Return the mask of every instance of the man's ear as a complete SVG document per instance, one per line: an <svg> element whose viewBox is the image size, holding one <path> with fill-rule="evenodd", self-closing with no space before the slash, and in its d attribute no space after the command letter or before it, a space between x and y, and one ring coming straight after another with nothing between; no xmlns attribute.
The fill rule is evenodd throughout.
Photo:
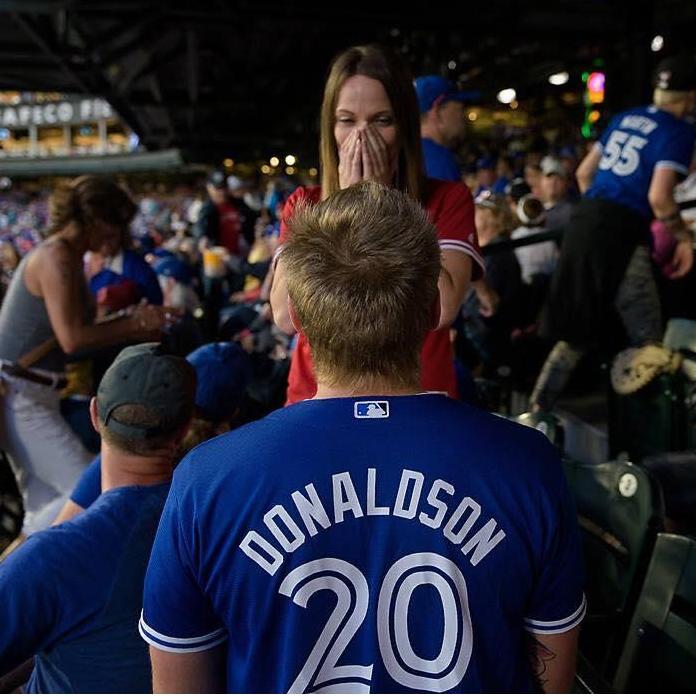
<svg viewBox="0 0 696 696"><path fill-rule="evenodd" d="M438 287L435 298L434 298L431 310L431 331L437 328L440 322L441 312L441 297L440 292Z"/></svg>
<svg viewBox="0 0 696 696"><path fill-rule="evenodd" d="M289 317L294 328L297 333L301 333L301 325L292 300L288 296L288 307Z"/></svg>
<svg viewBox="0 0 696 696"><path fill-rule="evenodd" d="M91 422L93 427L97 433L100 433L100 426L97 409L97 401L96 397L92 397L90 401L90 405L89 409Z"/></svg>

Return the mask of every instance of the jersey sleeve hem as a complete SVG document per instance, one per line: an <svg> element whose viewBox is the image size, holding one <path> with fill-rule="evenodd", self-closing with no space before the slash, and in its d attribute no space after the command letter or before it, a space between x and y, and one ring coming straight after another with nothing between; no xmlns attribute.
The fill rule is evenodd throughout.
<svg viewBox="0 0 696 696"><path fill-rule="evenodd" d="M138 626L141 637L150 645L166 652L177 653L183 653L200 652L208 650L221 644L227 640L227 635L225 629L221 628L202 636L186 638L180 638L167 636L154 630L154 629L147 625L141 612L141 615Z"/></svg>
<svg viewBox="0 0 696 696"><path fill-rule="evenodd" d="M685 176L689 174L689 169L683 164L675 161L669 160L660 160L655 164L655 168L661 168L673 170Z"/></svg>
<svg viewBox="0 0 696 696"><path fill-rule="evenodd" d="M476 249L470 244L461 240L451 239L441 239L439 242L440 249L443 251L447 250L458 251L468 255L474 260L478 267L478 274L475 268L472 273L472 277L481 277L485 272L485 265L482 257Z"/></svg>
<svg viewBox="0 0 696 696"><path fill-rule="evenodd" d="M525 630L530 633L543 635L564 633L574 628L581 623L585 615L587 606L585 595L583 594L582 600L579 607L571 614L568 617L554 621L542 621L528 618L524 618Z"/></svg>

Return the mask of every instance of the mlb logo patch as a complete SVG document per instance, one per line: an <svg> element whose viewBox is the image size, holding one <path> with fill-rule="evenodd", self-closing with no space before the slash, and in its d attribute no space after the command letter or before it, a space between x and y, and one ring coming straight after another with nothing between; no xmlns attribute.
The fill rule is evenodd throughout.
<svg viewBox="0 0 696 696"><path fill-rule="evenodd" d="M354 417L360 419L389 418L389 402L385 401L362 401L354 403Z"/></svg>

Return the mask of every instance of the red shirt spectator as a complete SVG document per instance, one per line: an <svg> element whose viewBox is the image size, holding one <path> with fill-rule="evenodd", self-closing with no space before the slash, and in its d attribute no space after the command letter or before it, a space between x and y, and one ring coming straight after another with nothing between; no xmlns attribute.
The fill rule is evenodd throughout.
<svg viewBox="0 0 696 696"><path fill-rule="evenodd" d="M482 276L483 262L480 256L474 221L474 204L468 188L462 184L429 179L426 192L424 206L437 230L441 250L456 250L471 256L474 262L471 278L476 279ZM424 390L444 392L453 397L458 397L453 359L453 351L447 327L430 332L427 336L421 352L421 384ZM316 382L310 349L305 336L301 332L292 359L288 381L287 404L314 397L316 390ZM290 197L286 204L281 225L280 240L282 246L289 234L286 223L290 218L298 201L318 202L321 198L321 187L298 188Z"/></svg>

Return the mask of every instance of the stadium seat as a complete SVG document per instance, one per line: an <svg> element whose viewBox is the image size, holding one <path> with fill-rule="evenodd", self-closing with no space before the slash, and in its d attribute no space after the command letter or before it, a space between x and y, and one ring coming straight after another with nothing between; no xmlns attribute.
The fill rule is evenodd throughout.
<svg viewBox="0 0 696 696"><path fill-rule="evenodd" d="M654 536L661 527L663 516L663 505L660 491L646 472L626 461L615 461L594 465L582 464L566 459L564 465L569 486L575 500L581 532L586 573L586 591L588 602L588 613L581 636L581 651L603 676L609 675L618 655L620 643L627 628L631 610L637 595L653 544Z"/></svg>
<svg viewBox="0 0 696 696"><path fill-rule="evenodd" d="M639 692L678 693L693 692L696 685L696 539L672 534L658 534L654 551L633 617L614 681L614 688L620 692Z"/></svg>
<svg viewBox="0 0 696 696"><path fill-rule="evenodd" d="M559 450L563 451L564 443L564 432L563 427L558 417L551 413L541 412L528 412L520 415L515 419L520 424L537 429L545 435Z"/></svg>

